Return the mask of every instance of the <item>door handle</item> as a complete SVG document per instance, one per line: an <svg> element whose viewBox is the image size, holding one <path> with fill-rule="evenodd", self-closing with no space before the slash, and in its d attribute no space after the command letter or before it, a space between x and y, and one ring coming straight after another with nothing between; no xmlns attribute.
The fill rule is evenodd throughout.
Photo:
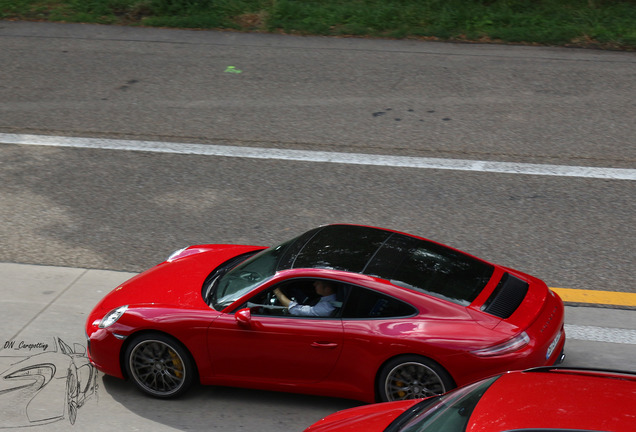
<svg viewBox="0 0 636 432"><path fill-rule="evenodd" d="M327 348L332 349L337 347L338 345L337 343L325 342L321 342L317 341L312 343L311 344L312 347L321 348Z"/></svg>

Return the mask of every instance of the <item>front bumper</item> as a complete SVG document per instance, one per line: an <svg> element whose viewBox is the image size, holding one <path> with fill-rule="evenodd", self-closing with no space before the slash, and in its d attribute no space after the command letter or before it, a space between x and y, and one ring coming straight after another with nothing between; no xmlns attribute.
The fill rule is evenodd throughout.
<svg viewBox="0 0 636 432"><path fill-rule="evenodd" d="M120 378L124 378L120 360L120 354L124 343L123 339L117 337L107 329L96 329L89 335L87 335L87 355L92 365L105 374Z"/></svg>

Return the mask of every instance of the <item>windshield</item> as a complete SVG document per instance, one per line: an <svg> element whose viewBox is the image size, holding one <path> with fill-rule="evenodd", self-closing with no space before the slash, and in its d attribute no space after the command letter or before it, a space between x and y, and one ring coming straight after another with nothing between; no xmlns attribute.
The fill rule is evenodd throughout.
<svg viewBox="0 0 636 432"><path fill-rule="evenodd" d="M499 376L496 376L459 389L439 397L434 404L427 403L429 399L422 402L420 410L412 410L407 418L400 417L387 430L403 432L437 432L441 431L456 432L462 432L466 430L471 415L475 407L485 392Z"/></svg>
<svg viewBox="0 0 636 432"><path fill-rule="evenodd" d="M247 293L259 286L265 281L273 276L278 269L278 264L282 255L293 240L265 250L264 250L238 265L228 272L220 276L212 282L212 289L214 290L213 303L214 309L220 310L226 307Z"/></svg>

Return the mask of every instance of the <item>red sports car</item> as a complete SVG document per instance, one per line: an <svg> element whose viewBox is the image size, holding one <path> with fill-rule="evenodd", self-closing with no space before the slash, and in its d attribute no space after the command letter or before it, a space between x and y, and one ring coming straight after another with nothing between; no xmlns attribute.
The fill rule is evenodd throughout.
<svg viewBox="0 0 636 432"><path fill-rule="evenodd" d="M444 395L416 401L400 401L368 405L341 411L324 418L308 428L305 432L458 432L551 431L555 432L578 431L634 432L636 423L636 376L633 372L599 371L588 369L542 367L523 371L510 372L495 376L452 391Z"/></svg>
<svg viewBox="0 0 636 432"><path fill-rule="evenodd" d="M390 230L364 226L343 224L319 227L274 247L217 244L193 246L175 252L169 259L115 288L91 312L86 324L90 360L105 374L131 379L141 391L156 397L171 397L181 394L194 382L341 397L369 402L419 398L434 395L503 371L555 364L564 357L563 302L539 279L511 269L498 266L430 240Z"/></svg>

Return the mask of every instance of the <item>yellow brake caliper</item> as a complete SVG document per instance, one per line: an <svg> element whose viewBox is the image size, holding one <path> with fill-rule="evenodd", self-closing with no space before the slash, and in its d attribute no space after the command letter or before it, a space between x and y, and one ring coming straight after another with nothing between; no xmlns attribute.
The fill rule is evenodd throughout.
<svg viewBox="0 0 636 432"><path fill-rule="evenodd" d="M173 350L168 351L175 369L175 375L180 379L183 375L183 365L180 358L179 357Z"/></svg>

